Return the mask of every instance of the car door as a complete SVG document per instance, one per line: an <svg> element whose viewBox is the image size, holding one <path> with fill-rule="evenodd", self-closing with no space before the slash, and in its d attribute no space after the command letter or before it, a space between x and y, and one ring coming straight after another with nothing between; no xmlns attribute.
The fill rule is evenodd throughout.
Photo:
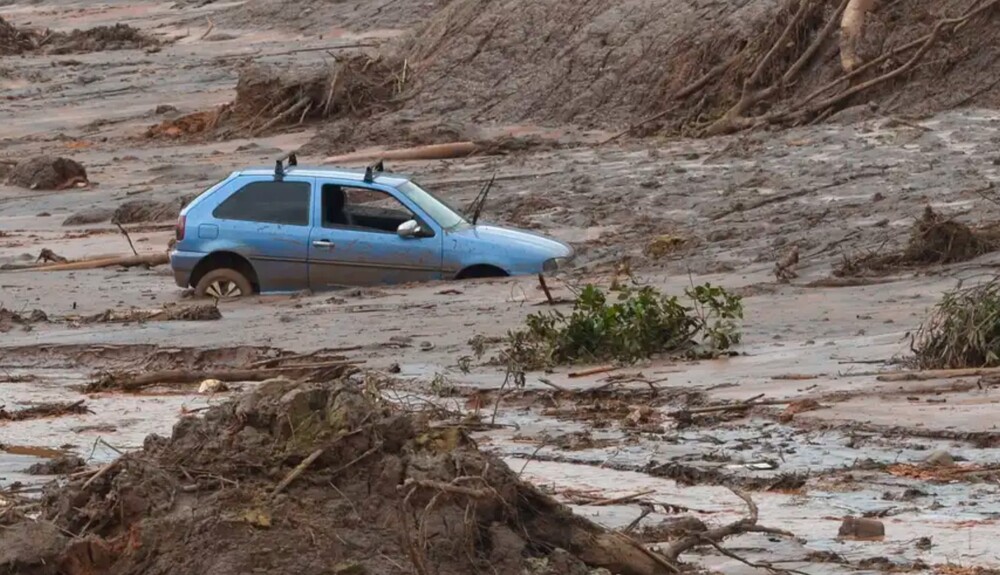
<svg viewBox="0 0 1000 575"><path fill-rule="evenodd" d="M318 178L314 195L315 210L309 248L309 267L310 285L314 290L337 286L391 284L441 279L442 235L440 229L404 197L390 188L356 182ZM411 237L401 237L396 231L399 225L414 218L420 223L424 233Z"/></svg>
<svg viewBox="0 0 1000 575"><path fill-rule="evenodd" d="M223 198L212 210L213 223L201 225L198 230L199 237L213 240L208 243L212 251L230 251L240 254L249 260L258 277L261 291L284 291L305 289L308 285L308 250L312 215L311 202L313 195L314 178L289 176L279 180L268 176L239 177L234 182L234 191Z"/></svg>

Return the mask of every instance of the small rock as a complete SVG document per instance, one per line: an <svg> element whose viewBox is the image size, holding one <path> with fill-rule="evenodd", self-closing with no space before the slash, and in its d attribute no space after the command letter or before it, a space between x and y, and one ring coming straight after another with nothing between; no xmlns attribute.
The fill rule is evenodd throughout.
<svg viewBox="0 0 1000 575"><path fill-rule="evenodd" d="M198 392L202 394L219 393L229 391L229 387L222 381L215 379L206 379L200 383Z"/></svg>
<svg viewBox="0 0 1000 575"><path fill-rule="evenodd" d="M79 184L87 184L89 181L85 170L81 164L67 158L46 156L40 156L19 162L9 174L7 180L7 184L34 190L61 190L75 187Z"/></svg>
<svg viewBox="0 0 1000 575"><path fill-rule="evenodd" d="M80 457L73 455L66 455L49 460L30 466L25 472L30 475L63 475L75 472L85 466L85 461Z"/></svg>
<svg viewBox="0 0 1000 575"><path fill-rule="evenodd" d="M915 548L922 550L929 550L933 545L931 537L919 537L915 543Z"/></svg>
<svg viewBox="0 0 1000 575"><path fill-rule="evenodd" d="M847 516L843 521L838 533L840 537L856 539L873 539L880 538L885 536L885 528L882 522L874 519L866 518L858 518L851 516Z"/></svg>
<svg viewBox="0 0 1000 575"><path fill-rule="evenodd" d="M938 450L933 452L924 459L923 463L928 466L952 466L955 462L953 457L947 452L942 450Z"/></svg>
<svg viewBox="0 0 1000 575"><path fill-rule="evenodd" d="M175 106L167 104L161 104L156 107L154 111L155 114L160 115L176 112L179 110Z"/></svg>

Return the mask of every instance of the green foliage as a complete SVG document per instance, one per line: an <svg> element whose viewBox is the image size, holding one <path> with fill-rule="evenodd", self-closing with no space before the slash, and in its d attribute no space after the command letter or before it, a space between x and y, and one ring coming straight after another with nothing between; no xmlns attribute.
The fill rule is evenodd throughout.
<svg viewBox="0 0 1000 575"><path fill-rule="evenodd" d="M928 318L913 337L911 346L915 354L918 366L923 369L947 369L971 367L992 367L1000 365L1000 282L995 280L970 288L961 288L945 293Z"/></svg>
<svg viewBox="0 0 1000 575"><path fill-rule="evenodd" d="M579 295L569 316L557 311L537 313L527 316L525 329L509 332L502 356L506 362L527 369L536 369L559 364L605 360L631 362L659 353L715 353L729 348L740 341L739 322L743 318L742 298L730 294L720 287L705 284L686 289L684 302L676 296L665 296L653 287L621 287L614 298L592 285L587 285Z"/></svg>

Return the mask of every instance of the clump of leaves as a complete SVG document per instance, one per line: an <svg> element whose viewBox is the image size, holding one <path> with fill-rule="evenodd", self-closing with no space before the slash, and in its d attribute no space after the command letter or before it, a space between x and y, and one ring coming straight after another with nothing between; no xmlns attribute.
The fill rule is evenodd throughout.
<svg viewBox="0 0 1000 575"><path fill-rule="evenodd" d="M928 318L912 337L911 344L919 369L947 369L971 367L992 367L1000 365L1000 281L995 280L968 288L959 288L945 293Z"/></svg>
<svg viewBox="0 0 1000 575"><path fill-rule="evenodd" d="M513 364L525 369L537 369L560 364L607 360L631 362L659 353L712 354L728 349L740 340L739 323L743 316L742 299L719 287L706 284L686 289L684 300L676 296L665 296L653 287L620 287L607 293L590 284L581 291L569 315L556 311L538 313L527 316L525 329L509 332L501 355L508 365Z"/></svg>

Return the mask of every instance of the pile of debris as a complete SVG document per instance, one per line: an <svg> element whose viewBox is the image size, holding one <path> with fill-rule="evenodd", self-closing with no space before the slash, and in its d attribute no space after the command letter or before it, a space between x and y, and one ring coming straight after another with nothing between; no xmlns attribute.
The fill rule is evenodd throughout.
<svg viewBox="0 0 1000 575"><path fill-rule="evenodd" d="M118 224L154 223L176 220L182 208L196 198L198 194L187 194L174 199L166 201L136 200L127 201L117 207L111 217L111 223Z"/></svg>
<svg viewBox="0 0 1000 575"><path fill-rule="evenodd" d="M938 214L930 206L926 206L922 215L912 226L907 244L901 252L887 254L873 251L852 257L846 255L832 273L838 277L854 277L891 272L900 268L953 263L967 261L996 249L1000 238L995 230L975 230L964 224Z"/></svg>
<svg viewBox="0 0 1000 575"><path fill-rule="evenodd" d="M392 59L353 55L339 60L331 66L307 67L292 69L264 64L253 64L241 70L236 88L236 97L233 102L209 111L203 111L168 120L149 128L146 137L177 137L222 129L220 136L261 135L275 128L299 125L309 120L332 119L345 117L364 118L396 107L394 99L400 92L405 81L404 67Z"/></svg>
<svg viewBox="0 0 1000 575"><path fill-rule="evenodd" d="M120 23L113 26L101 26L85 30L74 30L68 33L51 31L46 29L38 29L18 28L0 16L0 56L18 55L33 52L40 52L46 54L75 54L109 50L134 49L141 49L159 45L159 41L148 36L134 27Z"/></svg>
<svg viewBox="0 0 1000 575"><path fill-rule="evenodd" d="M984 79L996 76L1000 60L996 21L1000 2L973 0L918 0L906 3L879 3L855 22L864 26L845 26L846 0L756 0L721 4L702 1L654 0L640 3L617 0L563 0L527 3L515 0L455 0L445 5L413 34L401 51L408 60L414 80L407 94L408 107L436 115L451 114L504 123L531 121L617 128L627 126L636 134L662 132L709 136L769 124L796 125L829 117L843 108L891 101L897 113L919 113L967 105L998 107L1000 100Z"/></svg>
<svg viewBox="0 0 1000 575"><path fill-rule="evenodd" d="M43 323L48 321L47 315L41 310L36 309L25 312L17 312L0 306L0 333L5 333L10 331L15 327L21 327L25 329L30 329L31 324L38 323Z"/></svg>
<svg viewBox="0 0 1000 575"><path fill-rule="evenodd" d="M517 477L502 461L481 452L462 430L453 427L435 428L418 415L402 412L348 382L302 384L279 378L264 383L253 392L207 411L204 418L188 417L176 424L171 438L148 436L141 451L126 456L47 494L37 510L41 520L16 519L0 539L0 568L23 574L168 572L265 571L276 575L331 571L335 573L520 573L529 563L544 559L552 573L586 573L585 564L628 575L673 573L674 564L621 534L609 532L570 511Z"/></svg>

